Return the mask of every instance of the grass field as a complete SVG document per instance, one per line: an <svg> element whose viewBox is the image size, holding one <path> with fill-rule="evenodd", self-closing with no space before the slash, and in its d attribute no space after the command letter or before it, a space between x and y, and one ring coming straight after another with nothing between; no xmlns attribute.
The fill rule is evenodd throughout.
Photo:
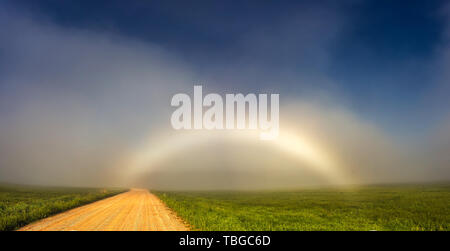
<svg viewBox="0 0 450 251"><path fill-rule="evenodd" d="M155 192L163 201L196 230L446 230L450 230L450 185L403 185L401 186L371 186L350 190L325 189L276 192Z"/></svg>
<svg viewBox="0 0 450 251"><path fill-rule="evenodd" d="M82 188L47 188L26 186L4 185L0 185L0 231L13 230L32 222L72 208L98 200L117 194L124 191L116 189L111 190Z"/></svg>

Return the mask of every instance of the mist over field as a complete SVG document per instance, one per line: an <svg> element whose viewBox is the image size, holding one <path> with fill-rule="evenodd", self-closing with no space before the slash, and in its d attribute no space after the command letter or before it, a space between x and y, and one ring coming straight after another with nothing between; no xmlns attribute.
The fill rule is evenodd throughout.
<svg viewBox="0 0 450 251"><path fill-rule="evenodd" d="M278 18L268 26L254 26L236 39L229 50L193 58L162 43L146 41L109 30L61 25L43 14L3 2L0 6L0 81L0 182L68 186L137 186L161 189L253 189L294 188L309 185L355 184L448 181L450 177L450 106L448 95L450 88L450 26L446 27L432 55L425 59L398 62L388 73L373 69L373 73L348 90L341 87L343 80L330 73L336 58L331 52L336 43L344 38L353 23L341 8L318 8L313 5L297 10L282 18ZM194 84L202 84L204 93L280 93L280 133L292 141L292 134L297 141L264 142L243 132L223 131L194 132L172 130L170 117L175 108L170 106L171 97L177 93L187 93L192 96ZM396 89L376 89L378 83L395 86L399 82L406 90L415 77L411 76L416 69L433 68L424 74L424 88L414 97ZM379 96L361 97L357 89L364 84L370 85ZM450 9L447 5L435 14L437 19L450 24ZM399 103L386 102L392 95ZM302 152L291 151L297 147L305 147ZM287 67L295 61L296 68Z"/></svg>

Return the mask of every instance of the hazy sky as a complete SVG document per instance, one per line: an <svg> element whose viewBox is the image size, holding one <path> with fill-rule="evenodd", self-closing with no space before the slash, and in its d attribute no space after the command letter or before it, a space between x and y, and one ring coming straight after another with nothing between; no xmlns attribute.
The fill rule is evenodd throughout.
<svg viewBox="0 0 450 251"><path fill-rule="evenodd" d="M382 0L316 1L127 1L1 1L0 6L0 141L0 181L27 183L71 185L135 185L165 188L229 188L294 187L303 185L333 183L361 183L448 180L450 176L450 73L450 5L443 1L386 1ZM215 135L181 135L170 127L170 98L177 92L192 93L194 84L203 84L205 92L232 93L280 93L281 130L288 128L319 152L328 156L345 179L330 180L305 161L256 142L245 142ZM136 160L142 154L147 155L144 169L136 167ZM165 157L157 161L148 156L161 156L163 151ZM176 146L191 142L184 148L178 151Z"/></svg>

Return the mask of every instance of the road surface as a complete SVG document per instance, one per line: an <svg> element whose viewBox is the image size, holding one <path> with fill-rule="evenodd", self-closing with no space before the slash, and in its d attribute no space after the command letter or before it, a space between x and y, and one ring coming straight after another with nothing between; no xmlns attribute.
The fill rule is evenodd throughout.
<svg viewBox="0 0 450 251"><path fill-rule="evenodd" d="M147 190L133 189L127 192L77 208L68 211L36 222L19 229L19 231L117 231L183 231L188 229L178 217L169 209L165 205L161 200Z"/></svg>

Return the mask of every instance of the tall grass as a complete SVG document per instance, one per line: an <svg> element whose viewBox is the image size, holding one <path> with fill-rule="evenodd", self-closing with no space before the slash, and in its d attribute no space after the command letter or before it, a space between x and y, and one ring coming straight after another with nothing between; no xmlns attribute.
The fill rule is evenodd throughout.
<svg viewBox="0 0 450 251"><path fill-rule="evenodd" d="M14 230L32 222L52 215L73 208L117 194L124 191L117 189L110 190L102 189L76 188L48 188L24 186L1 185L0 188L0 231Z"/></svg>

